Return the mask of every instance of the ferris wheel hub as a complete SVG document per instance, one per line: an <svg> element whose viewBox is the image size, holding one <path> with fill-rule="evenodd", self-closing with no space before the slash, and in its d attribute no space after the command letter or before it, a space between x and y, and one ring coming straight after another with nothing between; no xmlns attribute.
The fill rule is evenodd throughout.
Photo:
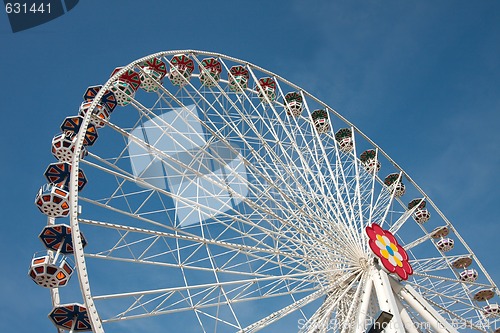
<svg viewBox="0 0 500 333"><path fill-rule="evenodd" d="M365 257L360 257L358 261L359 262L359 266L363 271L367 271L369 270L371 266L369 262L369 259Z"/></svg>

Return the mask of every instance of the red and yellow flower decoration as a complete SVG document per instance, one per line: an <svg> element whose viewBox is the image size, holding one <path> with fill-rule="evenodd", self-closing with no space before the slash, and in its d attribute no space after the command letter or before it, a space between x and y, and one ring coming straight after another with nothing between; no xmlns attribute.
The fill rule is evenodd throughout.
<svg viewBox="0 0 500 333"><path fill-rule="evenodd" d="M408 279L409 275L413 274L413 270L409 263L407 253L398 243L392 233L387 230L382 229L378 224L374 223L366 228L365 230L369 238L369 246L374 253L381 261L383 265L389 272L397 274L401 279L406 280Z"/></svg>

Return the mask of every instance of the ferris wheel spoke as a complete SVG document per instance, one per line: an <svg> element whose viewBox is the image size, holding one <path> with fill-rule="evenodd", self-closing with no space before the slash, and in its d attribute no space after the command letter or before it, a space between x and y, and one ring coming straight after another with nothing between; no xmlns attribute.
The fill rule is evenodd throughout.
<svg viewBox="0 0 500 333"><path fill-rule="evenodd" d="M328 292L325 300L321 306L317 310L303 325L299 332L325 332L330 329L331 320L330 319L333 314L336 316L341 316L342 308L348 303L346 297L350 290L359 280L359 275L349 282L348 281L350 277L346 276L335 283L337 288L334 287L331 291ZM344 329L349 326L350 322L348 321L340 321L340 327L336 326L338 318L335 318L333 329ZM361 284L358 284L355 293L358 294L361 289ZM352 311L348 311L345 315L352 315ZM350 304L349 309L352 305L351 301Z"/></svg>
<svg viewBox="0 0 500 333"><path fill-rule="evenodd" d="M296 122L294 127L298 129L294 132L290 131L288 127L282 120L274 105L270 104L270 109L274 111L281 127L284 131L295 149L298 153L301 163L307 170L311 166L316 166L316 169L308 172L312 178L318 185L321 195L328 197L327 203L329 209L340 221L344 221L344 216L340 213L339 204L344 204L338 201L338 197L334 195L338 190L338 186L337 175L334 173L329 161L329 155L325 154L324 158L328 166L330 173L329 179L334 183L334 188L329 185L327 180L319 168L320 164L315 161L312 163L307 163L307 159L302 150L297 146L296 141L297 133L304 142L308 141L300 127ZM338 152L335 145L332 145L334 149L330 149L331 153L335 153L334 156L337 156ZM279 81L276 81L277 87L281 95L284 96L283 92L279 83ZM321 146L322 152L326 152L324 147ZM311 157L313 152L308 152ZM308 109L307 104L305 104L307 111ZM332 193L333 188L336 190Z"/></svg>
<svg viewBox="0 0 500 333"><path fill-rule="evenodd" d="M179 239L175 239L176 245L176 256L177 262L182 263L182 253L181 255L182 247L178 244L180 243ZM184 286L189 286L188 277L186 271L185 265L181 265L179 268L182 275L183 283L184 281ZM187 289L186 292L187 297L183 300L188 302L191 308L195 309L192 292L191 293L191 289ZM199 323L203 328L203 322L200 316L200 311L196 309L195 315ZM218 299L220 300L222 294L227 301L226 295L222 286L219 291ZM217 284L219 282L217 276L217 272L211 271L215 276ZM232 314L234 315L234 312L230 303L228 303L230 309ZM166 302L162 302L154 309L156 310ZM214 268L212 261L212 257L210 260L212 271ZM217 310L218 310L220 306L218 303ZM202 248L202 245L198 246ZM227 321L221 321L225 323Z"/></svg>
<svg viewBox="0 0 500 333"><path fill-rule="evenodd" d="M276 250L273 246L262 242L262 239L258 239L254 237L259 234L247 232L241 236L236 236L228 239L226 242L234 240L241 240L252 241L252 244L250 248L259 251L279 254L288 257L292 256L305 259L304 255L297 252L296 243L292 242L291 247L287 246L286 242L280 242L280 251ZM172 227L165 227L165 228L179 233L185 236L187 239L196 240L202 243L207 243L207 240L196 235L182 230L179 232L179 230ZM219 236L208 242L215 242L215 244L224 244L224 238ZM144 217L136 216L131 216L142 221L152 223L155 221L151 221ZM286 233L281 231L278 238L282 239L286 239ZM88 201L98 206L101 204L84 198L80 198L84 201ZM239 251L245 246L237 244L233 247ZM112 228L121 228L121 226L114 224ZM119 212L125 215L130 215L132 214L121 211ZM122 227L125 228L129 228L133 230L141 230L128 227ZM93 222L85 221L87 223L91 223ZM115 212L120 210L114 209ZM305 246L309 244L302 244Z"/></svg>
<svg viewBox="0 0 500 333"><path fill-rule="evenodd" d="M409 283L423 292L423 294L427 300L432 299L438 298L442 304L455 305L460 304L465 306L470 310L470 302L466 294L464 294L462 289L459 283L453 284L452 285L440 283L431 283L427 282L426 284L427 286L420 284Z"/></svg>
<svg viewBox="0 0 500 333"><path fill-rule="evenodd" d="M329 322L332 315L340 300L341 293L337 291L329 293L321 305L311 317L299 328L299 332L315 332L322 333L326 332L329 328Z"/></svg>
<svg viewBox="0 0 500 333"><path fill-rule="evenodd" d="M363 247L367 249L366 235L363 231L365 224L363 213L363 186L362 178L369 173L363 171L359 163L357 149L356 136L354 135L352 136L353 144L353 148L352 171L354 174L350 191L347 193L352 193L352 202L351 211L353 215L353 220L358 222L354 225L355 233L358 236L360 244L364 244Z"/></svg>
<svg viewBox="0 0 500 333"><path fill-rule="evenodd" d="M354 293L348 306L348 310L343 320L344 325L341 332L346 333L357 329L354 325L358 322L356 321L358 313L357 312L360 306L360 298L361 294L364 290L366 283L366 274L363 274L360 279Z"/></svg>
<svg viewBox="0 0 500 333"><path fill-rule="evenodd" d="M357 244L357 239L347 227L348 225L352 226L353 222L352 216L348 213L349 209L340 193L338 174L338 169L343 170L341 163L335 165L333 170L329 160L325 155L324 163L321 162L321 158L319 156L315 156L315 161L313 164L317 165L316 174L314 178L318 177L321 181L320 190L325 187L327 193L321 193L321 199L328 203L331 202L333 206L327 206L328 210L335 220L344 227L346 232L344 232L346 239L355 244ZM312 142L314 149L314 155L318 154L326 154L325 147L321 140L319 138L316 132L316 137ZM329 176L327 180L320 167L323 163L327 170L326 172ZM305 108L309 114L309 108L305 102Z"/></svg>
<svg viewBox="0 0 500 333"><path fill-rule="evenodd" d="M393 223L389 230L394 234L396 234L400 228L404 225L409 218L411 216L412 216L418 207L420 203L424 201L423 197L420 202L412 208L407 210L402 214L397 221Z"/></svg>
<svg viewBox="0 0 500 333"><path fill-rule="evenodd" d="M279 320L311 303L319 298L324 295L324 290L316 290L315 292L302 298L287 306L277 311L276 311L264 318L247 326L239 331L237 333L247 333L256 332L270 325Z"/></svg>
<svg viewBox="0 0 500 333"><path fill-rule="evenodd" d="M194 285L189 285L182 286L140 291L111 294L95 295L93 296L95 300L102 300L122 298L134 298L162 294L170 294L190 290L197 293L199 292L206 293L221 287L228 288L231 286L232 293L237 290L238 297L245 295L250 295L258 292L267 295L271 295L277 292L282 293L282 289L284 284L288 283L289 288L291 288L290 292L301 292L302 289L311 287L310 277L307 272L278 276L268 276L254 277L241 280L219 281L211 283ZM259 286L259 288L248 289L252 286ZM277 285L281 285L278 289Z"/></svg>
<svg viewBox="0 0 500 333"><path fill-rule="evenodd" d="M284 124L280 117L278 112L273 104L269 103L269 107L276 115L276 119L280 124L279 128L283 129L289 140L295 147L295 151L299 154L300 160L305 170L309 169L311 165L314 166L319 167L319 163L316 163L321 159L317 155L317 149L311 150L306 146L309 151L308 155L312 157L314 156L316 157L313 163L305 163L306 159L301 150L296 145L296 140L293 139L293 135L288 131L288 127ZM309 172L313 181L316 181L317 177L321 182L317 188L323 193L325 185L327 184L320 169L317 169L316 172ZM335 205L335 196L333 195L329 186L326 186L326 191L328 191L330 200L334 200L333 201ZM316 131L312 131L312 137L319 141L320 146L322 141L317 137ZM330 166L327 158L326 161L330 170L330 175L334 175ZM257 80L254 73L250 68L250 72L255 80ZM336 207L329 207L332 211L336 212ZM302 135L302 140L305 142L309 141ZM278 81L276 86L281 90ZM307 103L305 103L305 109L308 110ZM323 147L320 147L322 148L322 153L326 153ZM342 218L343 215L337 214L338 217ZM273 134L274 132L272 126L270 129ZM303 134L299 129L297 133ZM336 178L333 178L334 183ZM258 89L261 89L259 85ZM277 138L278 141L281 138Z"/></svg>
<svg viewBox="0 0 500 333"><path fill-rule="evenodd" d="M219 269L244 267L244 263L240 262L241 257L245 256L247 263L253 262L258 263L284 268L293 271L305 270L304 260L315 260L309 255L297 255L284 251L280 248L268 249L206 238L195 235L190 235L175 233L154 231L107 223L81 219L81 223L119 231L117 240L111 243L112 247L95 252L94 257L105 258L118 251L121 255L122 259L160 265L169 263L162 261L154 261L155 258L169 257L174 251L168 247L168 240L173 239L183 241L182 249L187 253L183 261L174 263L173 265L181 265L189 268L200 260L197 253L202 246L209 245L219 249L215 258L222 257ZM189 265L191 258L197 258L198 261L192 261ZM138 252L132 247L137 244ZM193 269L200 268L196 264ZM128 235L131 241L126 241ZM206 260L206 255L200 259ZM338 260L339 264L345 261ZM108 239L112 239L111 234ZM157 244L165 244L161 246Z"/></svg>
<svg viewBox="0 0 500 333"><path fill-rule="evenodd" d="M250 183L249 185L251 185ZM289 199L288 201L290 201ZM158 153L158 152L157 151L157 153Z"/></svg>
<svg viewBox="0 0 500 333"><path fill-rule="evenodd" d="M103 319L103 323L135 319L153 316L163 315L188 311L194 311L202 309L216 309L222 306L228 306L229 303L233 305L241 303L252 302L256 302L267 299L288 296L291 294L306 294L314 292L319 298L323 292L314 288L304 288L290 292L279 292L267 294L261 294L250 289L248 285L233 288L225 292L233 296L228 300L222 300L219 294L223 287L219 287L201 290L191 294L193 305L191 305L187 296L183 292L165 293L149 298L142 296L136 296L130 305L122 312L111 317ZM146 308L152 309L154 310L146 310Z"/></svg>
<svg viewBox="0 0 500 333"><path fill-rule="evenodd" d="M91 220L85 220L81 219L82 223L91 224L123 231L131 230L135 232L157 235L164 237L170 237L182 239L200 244L211 244L227 248L245 255L256 256L251 253L266 253L279 256L287 261L283 262L284 265L289 261L293 263L298 261L303 263L304 260L314 259L314 253L304 254L302 250L297 249L296 243L292 242L290 246L280 243L280 248L277 249L271 245L263 243L258 239L254 239L254 235L248 233L241 237L225 240L220 237L213 239L206 239L194 234L190 233L170 227L164 227L167 229L172 230L172 232L163 233L152 231L148 231L144 229L105 223ZM132 216L133 218L153 224L153 222L144 217ZM101 205L100 204L81 197L81 200L91 202L97 206ZM115 209L111 209L127 216L131 214ZM242 243L232 244L233 240L242 241ZM342 259L338 259L339 264L346 261ZM243 243L250 242L253 244L247 246ZM285 238L283 232L281 238ZM306 247L308 244L304 244ZM110 207L105 208L110 209Z"/></svg>
<svg viewBox="0 0 500 333"><path fill-rule="evenodd" d="M370 213L370 221L379 221L383 225L386 221L387 216L393 204L395 196L395 190L391 190L388 186L384 186L384 183L377 177L376 177L378 181L382 186L380 193L374 206ZM393 234L397 232L397 230L391 231ZM401 172L399 176L398 182L401 177ZM374 179L375 182L375 176Z"/></svg>
<svg viewBox="0 0 500 333"><path fill-rule="evenodd" d="M265 166L261 169L265 170L274 169L278 168L279 169L287 165L282 163L283 164L281 164L277 166L271 166L269 167ZM281 183L285 184L285 185L289 183L289 182L281 180ZM274 154L274 153L270 148L268 152L270 154ZM274 160L279 160L281 159L277 156L275 156ZM261 163L263 159L259 158L258 158L258 162ZM287 198L286 197L285 202L290 202L289 198ZM308 203L310 204L305 207L309 206L312 203L312 204L316 204L314 202L310 202ZM265 143L266 142L264 138L262 138L261 141ZM253 165L256 163L249 163L249 165ZM245 137L244 135L243 135L240 136L243 137L243 141ZM288 174L294 174L290 172L289 172ZM278 140L277 138L277 142L281 142ZM278 173L279 176L282 173ZM231 126L229 123L228 126ZM296 182L296 181L294 182L299 183L301 182ZM270 177L271 179L273 178L271 177Z"/></svg>
<svg viewBox="0 0 500 333"><path fill-rule="evenodd" d="M465 257L471 257L471 254L467 253L467 254L456 255L444 257L434 257L418 259L412 259L411 264L415 272L423 273L427 273L435 271L440 271L449 269L450 265L449 262Z"/></svg>
<svg viewBox="0 0 500 333"><path fill-rule="evenodd" d="M431 239L432 234L430 233L428 233L416 239L410 243L404 245L403 248L408 251L409 251L418 245L423 243Z"/></svg>
<svg viewBox="0 0 500 333"><path fill-rule="evenodd" d="M348 166L344 168L337 168L341 170L340 171L342 183L341 187L336 186L337 195L339 198L339 202L341 202L344 213L348 215L347 211L350 211L352 215L348 216L347 220L352 230L358 230L359 227L356 225L356 221L355 212L357 209L355 199L352 195L353 191L352 192L353 185L356 181L357 177L350 177L354 178L349 181L347 175L352 172L351 170L353 166L352 164L356 157L354 156L349 156L343 160L339 153L337 160L337 165L344 165L348 164ZM349 237L355 238L359 245L362 243L361 238L358 233L352 231L352 235Z"/></svg>
<svg viewBox="0 0 500 333"><path fill-rule="evenodd" d="M215 327L219 327L219 323L224 324L235 329L240 329L241 325L238 323L232 323L227 320L221 319L221 317L217 311L214 315L210 314L205 311L198 309L193 310L197 313L201 314L215 321Z"/></svg>
<svg viewBox="0 0 500 333"><path fill-rule="evenodd" d="M285 199L285 202L289 202L291 201L287 199L286 201ZM250 163L248 164L252 165L255 163ZM269 168L262 168L265 169L271 169ZM245 136L241 136L244 138L245 138ZM284 182L285 184L288 182ZM265 142L264 139L263 142Z"/></svg>
<svg viewBox="0 0 500 333"><path fill-rule="evenodd" d="M348 209L343 199L340 195L341 192L339 188L338 183L335 176L331 178L335 190L337 194L335 196L331 195L328 199L333 198L337 198L340 207L337 207L331 210L334 212L335 217L340 218L340 221L346 225L346 221L350 227L355 229L354 220L354 212L352 209ZM319 140L318 134L314 131L312 143L314 148L314 152L320 151L324 153L324 148L321 144L321 140ZM346 235L347 239L348 239L354 243L359 240L356 234L353 237L349 231ZM311 114L306 100L304 98L304 103L305 109L311 118ZM330 175L336 175L332 171L331 166L327 163L328 170ZM322 173L320 169L318 169L318 173L322 178ZM330 186L327 186L327 189L330 189ZM315 155L311 153L311 157ZM316 161L318 158L316 155ZM351 214L348 213L350 210ZM340 212L343 211L343 214Z"/></svg>
<svg viewBox="0 0 500 333"><path fill-rule="evenodd" d="M443 276L440 276L425 274L419 272L415 272L412 274L416 277L418 277L426 279L433 279L451 282L454 283L466 286L470 290L471 287L484 288L491 288L491 285L482 283L474 282L469 281L465 282L461 280L457 277L452 278Z"/></svg>
<svg viewBox="0 0 500 333"><path fill-rule="evenodd" d="M334 173L330 173L330 181L326 180L319 167L319 163L313 163L313 165L317 165L316 173L325 186L328 193L323 194L325 197L321 198L327 202L332 202L333 207L329 207L329 211L333 213L334 220L338 220L338 224L345 226L350 225L352 226L353 221L348 213L348 207L351 208L350 197L346 196L348 200L347 205L341 195L341 190L339 187L339 171L342 176L344 181L344 187L346 185L344 169L338 155L337 147L334 145L337 158L334 170ZM356 244L357 240L355 236L344 227L342 233L352 244ZM316 140L313 140L314 149L318 149L316 146ZM309 111L307 104L305 102L305 108ZM303 132L298 125L299 131L301 133ZM305 136L302 140L306 141ZM332 169L329 164L330 172ZM332 198L336 198L335 200L331 200ZM277 86L281 89L279 85Z"/></svg>
<svg viewBox="0 0 500 333"><path fill-rule="evenodd" d="M130 180L131 176L129 175L124 175L119 173L115 171L112 171L108 169L104 169L103 167L99 167L94 165L96 167L113 174L113 175L124 178L125 179ZM162 189L152 188L157 191L162 192ZM187 200L185 201L189 200L187 199L180 197L177 199L182 200ZM164 192L163 194L171 195L173 194L163 191ZM191 202L188 201L189 204L195 204L195 203L191 201ZM147 185L149 184L144 184L145 187L152 187ZM84 163L91 164L91 162L88 162L88 161ZM255 226L254 223L253 226Z"/></svg>
<svg viewBox="0 0 500 333"><path fill-rule="evenodd" d="M121 177L128 180L131 180L129 175L124 175L119 173L115 171L112 171L103 167L100 167L94 164L93 166L100 169L119 177ZM178 197L177 199L183 201L187 201L189 204L193 205L197 204L195 202L191 201L188 199L182 197ZM162 193L169 196L172 196L172 193L166 192L160 189L154 189L160 192L164 192ZM143 183L145 187L150 187L147 183ZM305 231L301 230L294 225L295 228L302 232L304 232ZM87 164L91 164L92 163L88 161L84 162ZM137 178L135 181L138 182Z"/></svg>
<svg viewBox="0 0 500 333"><path fill-rule="evenodd" d="M368 210L367 215L366 213L368 220L367 218L368 223L370 223L377 220L373 220L374 209L380 208L376 205L380 203L378 201L374 203L375 195L375 186L377 177L376 174L376 168L374 168L371 172L371 177L369 185L369 194L367 199L369 199L369 202L367 206ZM376 162L377 160L378 154L378 150L376 150L375 157ZM382 226L384 221L380 221ZM385 192L383 191L382 191L381 195ZM393 196L389 196L390 199ZM384 207L386 207L385 204Z"/></svg>

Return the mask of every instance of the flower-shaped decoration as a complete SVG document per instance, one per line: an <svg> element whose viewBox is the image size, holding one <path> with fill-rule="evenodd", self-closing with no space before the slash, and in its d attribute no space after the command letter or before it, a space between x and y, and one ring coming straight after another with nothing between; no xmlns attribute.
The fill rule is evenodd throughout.
<svg viewBox="0 0 500 333"><path fill-rule="evenodd" d="M375 254L381 260L383 265L389 272L397 274L402 280L407 280L409 275L413 274L413 270L408 261L408 256L406 252L398 243L392 233L387 230L382 229L378 224L374 223L365 229L369 239L369 246Z"/></svg>

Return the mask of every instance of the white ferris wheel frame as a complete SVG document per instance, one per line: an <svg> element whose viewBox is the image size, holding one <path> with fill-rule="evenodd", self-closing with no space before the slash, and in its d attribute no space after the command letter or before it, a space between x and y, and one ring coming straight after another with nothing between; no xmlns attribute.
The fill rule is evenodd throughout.
<svg viewBox="0 0 500 333"><path fill-rule="evenodd" d="M418 185L411 178L408 174L368 137L341 115L321 101L301 88L271 72L242 60L216 53L192 50L176 50L155 53L134 61L117 72L104 84L95 97L89 109L85 115L77 136L75 149L71 164L71 170L69 186L70 210L70 221L72 239L74 250L75 269L77 273L84 304L87 309L92 328L95 333L104 333L104 329L91 292L82 240L80 231L79 218L78 172L80 168L80 157L83 146L86 130L90 123L93 111L104 94L121 75L147 59L164 57L179 54L190 54L214 57L223 59L246 65L279 80L294 88L308 98L323 106L351 127L354 132L359 135L376 149L377 153L383 155L400 173L400 177L403 177L415 187L446 223L447 227L453 230L455 235L466 248L469 253L473 252L446 217ZM436 310L409 285L404 285L390 276L381 268L372 264L370 269L369 278L358 286L356 293L360 301L359 314L356 318L356 332L362 333L364 329L363 323L366 319L368 305L374 288L378 300L380 309L394 314L394 321L398 327L403 327L410 333L419 332L413 324L412 320L400 303L400 297L406 301L412 308L431 324L433 329L437 332L458 332ZM321 289L313 293L239 331L242 332L254 332L296 310L305 304L312 302L325 293ZM325 307L320 311L316 313L313 319L324 323L329 317L328 311L332 311L336 304L330 302L328 296L324 303ZM478 259L474 258L476 263L495 290L498 296L498 289ZM52 301L54 306L60 305L58 288L51 289ZM429 238L422 237L407 246L411 248ZM54 224L54 218L49 218L48 225ZM386 332L396 332L393 328L389 327ZM398 226L393 226L393 232L397 231ZM347 332L346 328L341 332Z"/></svg>

